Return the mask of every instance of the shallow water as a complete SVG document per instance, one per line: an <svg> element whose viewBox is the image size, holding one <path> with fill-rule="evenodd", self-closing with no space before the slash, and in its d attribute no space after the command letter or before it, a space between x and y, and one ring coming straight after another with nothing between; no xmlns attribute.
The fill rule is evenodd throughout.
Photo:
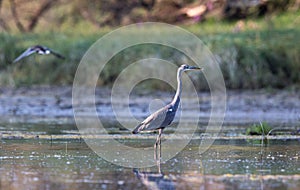
<svg viewBox="0 0 300 190"><path fill-rule="evenodd" d="M300 164L299 160L300 152L300 136L289 138L289 136L274 138L262 142L259 137L252 138L238 134L225 135L215 138L214 144L204 153L199 154L199 145L201 138L195 138L179 153L172 159L149 168L125 168L111 163L100 157L91 150L79 136L76 128L73 124L64 125L42 123L38 124L1 124L0 129L2 134L0 154L0 189L121 189L221 189L298 189L300 185ZM155 135L140 135L147 138L136 138L121 130L117 138L127 145L137 147L141 146L152 147L155 140ZM179 143L180 138L174 138L174 143ZM231 126L230 131L235 128L241 130L240 127ZM103 141L111 135L105 135ZM164 147L164 141L162 141L162 151ZM167 133L164 138L169 138ZM115 151L112 147L111 151Z"/></svg>

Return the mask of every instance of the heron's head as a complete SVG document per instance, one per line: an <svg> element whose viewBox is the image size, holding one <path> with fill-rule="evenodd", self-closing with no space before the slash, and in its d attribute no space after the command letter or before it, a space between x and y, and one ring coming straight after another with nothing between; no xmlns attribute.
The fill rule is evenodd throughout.
<svg viewBox="0 0 300 190"><path fill-rule="evenodd" d="M201 70L203 69L195 66L191 66L184 64L180 66L180 68L182 71L195 70Z"/></svg>

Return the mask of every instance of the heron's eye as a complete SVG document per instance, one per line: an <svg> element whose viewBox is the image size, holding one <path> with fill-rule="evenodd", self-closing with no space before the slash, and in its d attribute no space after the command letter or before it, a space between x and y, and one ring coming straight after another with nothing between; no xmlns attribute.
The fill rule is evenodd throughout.
<svg viewBox="0 0 300 190"><path fill-rule="evenodd" d="M185 64L184 69L188 69L188 66L186 65Z"/></svg>

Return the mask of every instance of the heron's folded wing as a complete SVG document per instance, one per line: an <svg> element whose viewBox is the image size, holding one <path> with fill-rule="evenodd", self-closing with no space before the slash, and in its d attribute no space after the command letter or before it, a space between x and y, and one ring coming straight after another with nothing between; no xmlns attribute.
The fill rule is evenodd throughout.
<svg viewBox="0 0 300 190"><path fill-rule="evenodd" d="M149 130L149 131L158 129L165 126L161 126L165 120L166 118L168 109L165 107L157 111L152 114L148 117L142 122L143 126L143 129L141 130Z"/></svg>

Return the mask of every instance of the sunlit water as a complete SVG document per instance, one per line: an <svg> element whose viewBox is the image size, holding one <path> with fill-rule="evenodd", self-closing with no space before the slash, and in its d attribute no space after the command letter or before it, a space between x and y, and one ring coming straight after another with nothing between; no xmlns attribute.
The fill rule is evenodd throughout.
<svg viewBox="0 0 300 190"><path fill-rule="evenodd" d="M122 189L249 189L300 189L300 163L299 159L300 153L300 138L281 138L262 141L258 138L254 139L249 139L238 134L241 138L217 138L212 146L205 153L199 154L199 139L194 139L178 154L170 160L152 167L138 169L121 167L104 160L92 151L79 136L74 138L73 134L78 135L75 125L58 125L45 124L2 124L0 127L2 135L0 154L0 189ZM129 138L126 132L120 131L120 140L124 136L123 142L130 146L152 146L155 140L155 136L149 139ZM175 143L181 139L174 139ZM236 136L230 132L230 136ZM62 135L58 139L56 135ZM235 128L231 126L230 131Z"/></svg>

